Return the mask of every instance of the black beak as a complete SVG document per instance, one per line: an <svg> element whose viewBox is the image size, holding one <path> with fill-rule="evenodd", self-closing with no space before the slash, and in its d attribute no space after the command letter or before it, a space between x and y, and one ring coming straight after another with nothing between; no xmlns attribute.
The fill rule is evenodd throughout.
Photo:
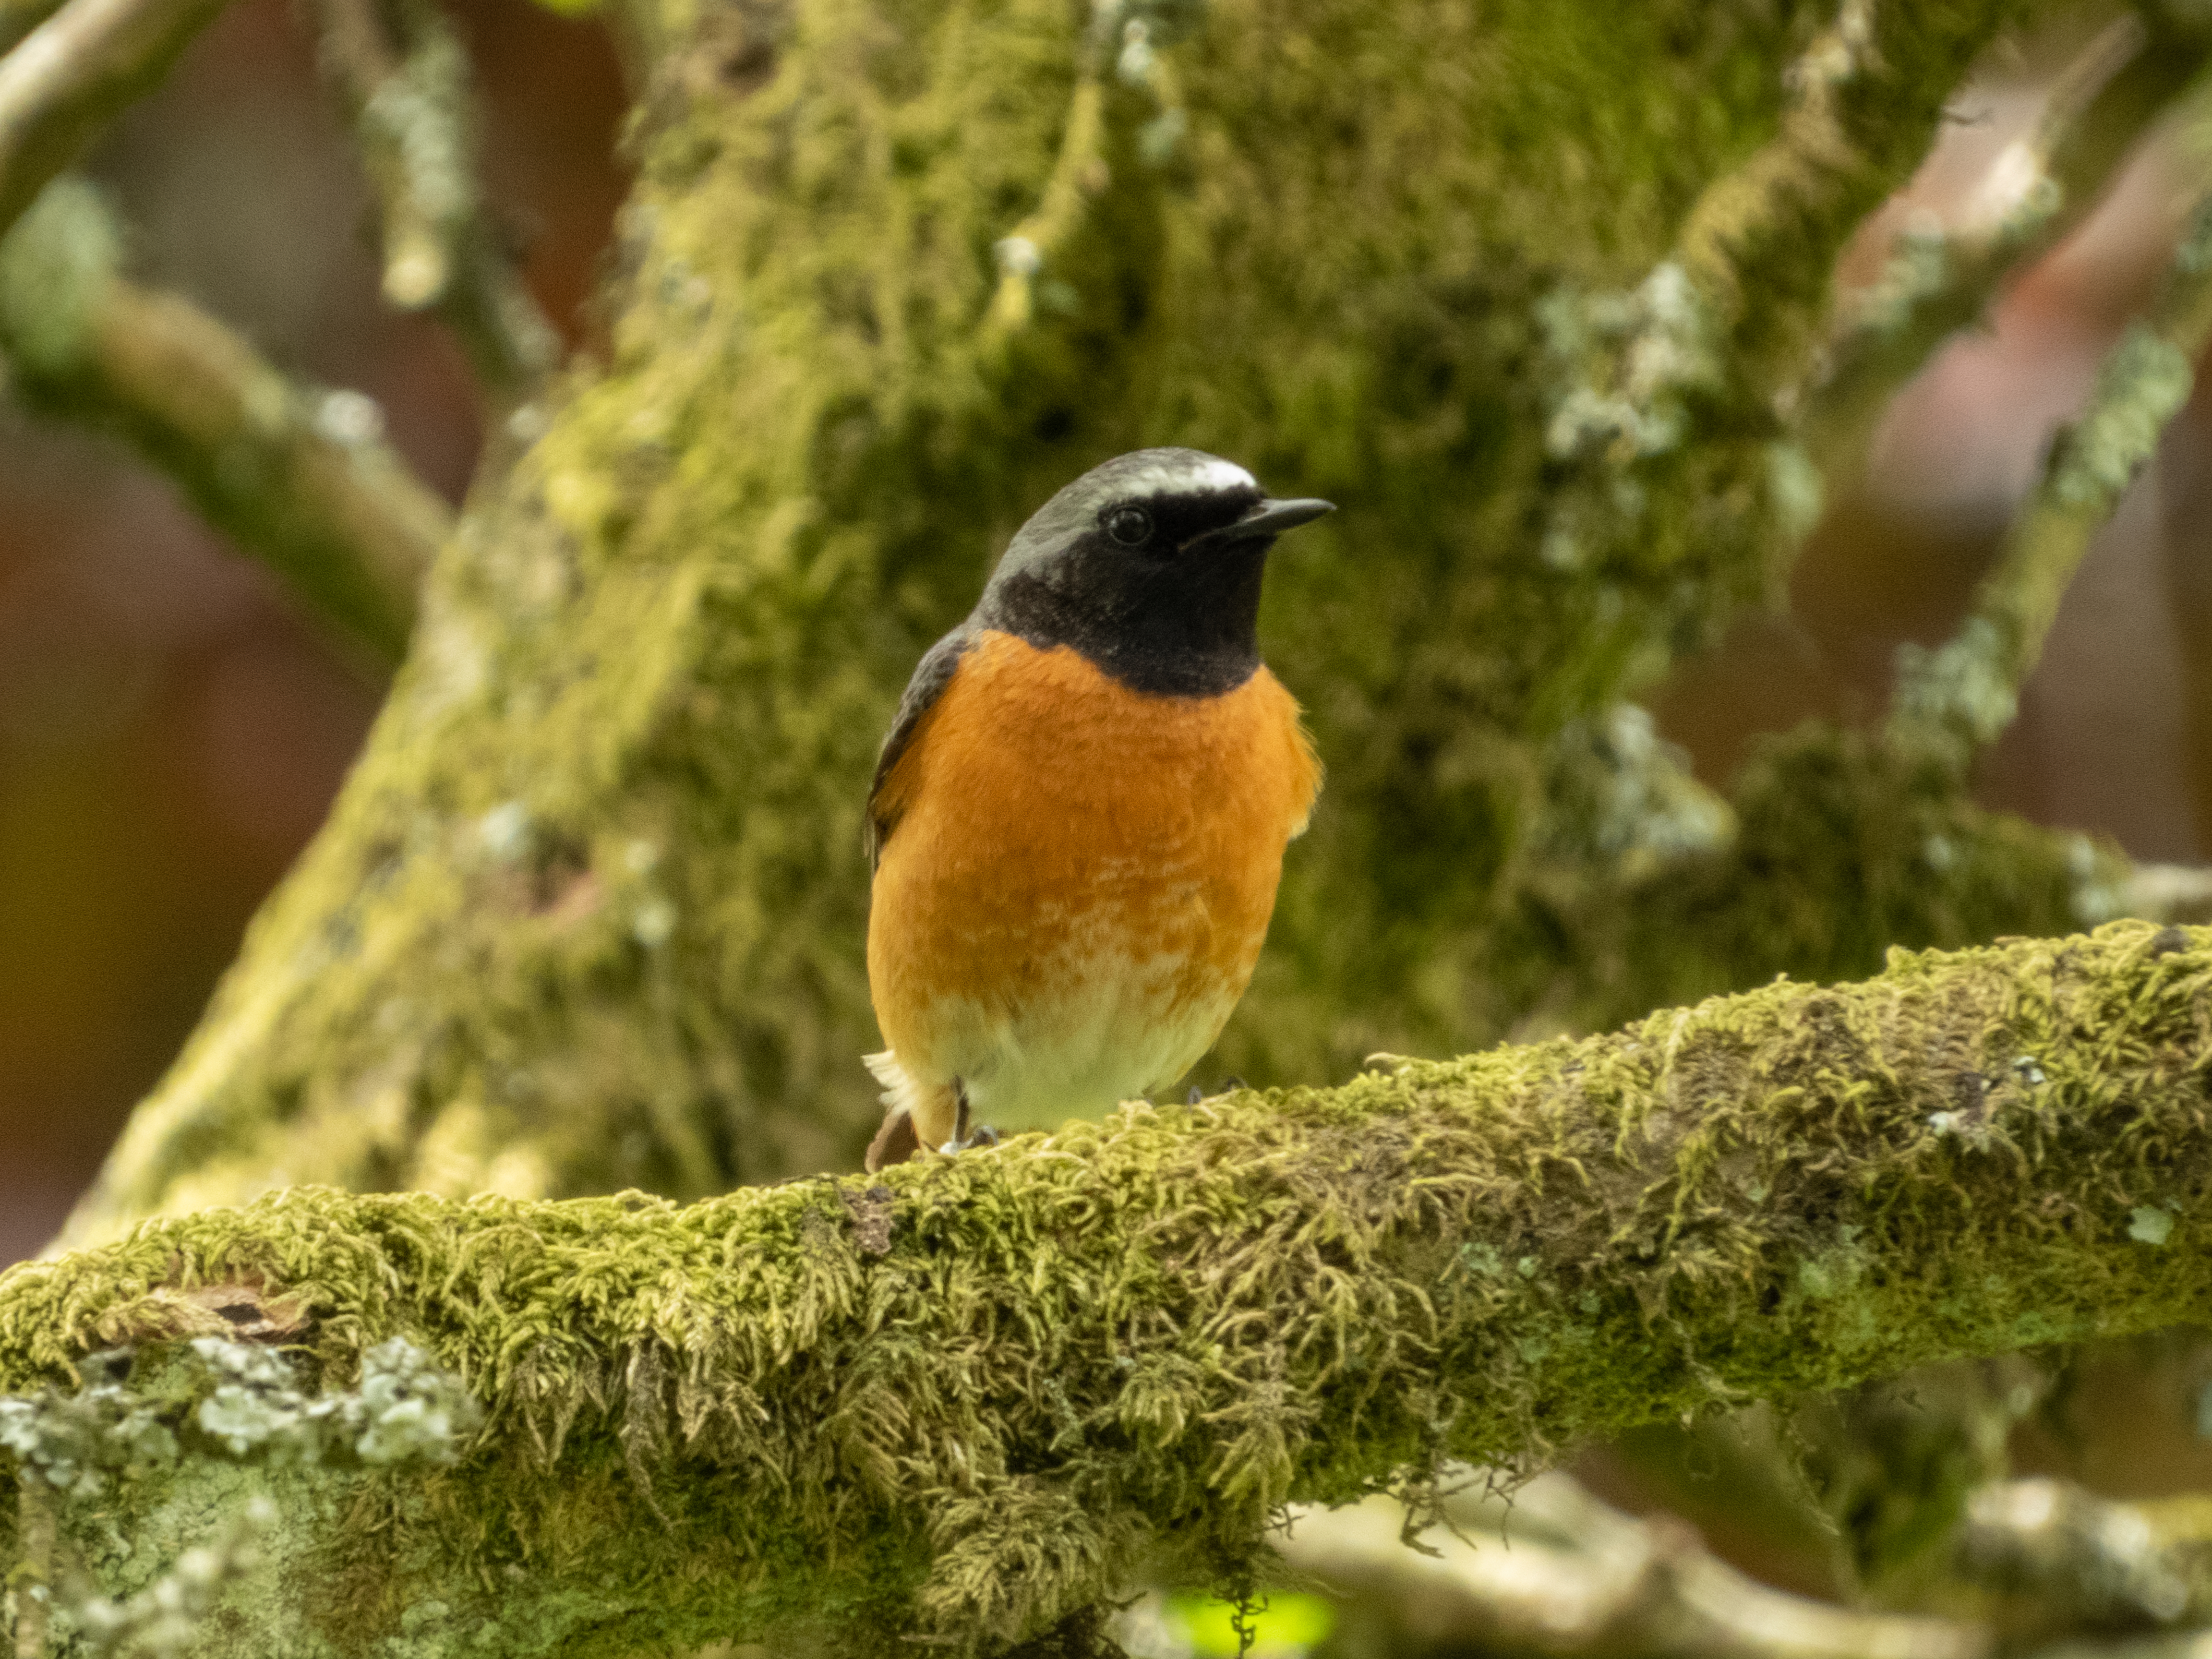
<svg viewBox="0 0 2212 1659"><path fill-rule="evenodd" d="M1292 499L1289 500L1263 500L1244 517L1216 533L1224 540L1239 540L1260 538L1273 538L1285 531L1307 523L1334 510L1334 504L1319 499Z"/></svg>

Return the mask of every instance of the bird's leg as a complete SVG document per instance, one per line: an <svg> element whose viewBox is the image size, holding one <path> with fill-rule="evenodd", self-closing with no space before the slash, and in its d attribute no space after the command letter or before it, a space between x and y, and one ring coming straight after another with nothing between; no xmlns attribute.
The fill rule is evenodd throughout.
<svg viewBox="0 0 2212 1659"><path fill-rule="evenodd" d="M952 1138L943 1150L949 1152L957 1152L968 1146L970 1115L970 1105L963 1079L955 1078L951 1083L955 1097L955 1124Z"/></svg>
<svg viewBox="0 0 2212 1659"><path fill-rule="evenodd" d="M954 1154L976 1146L996 1146L1000 1140L997 1132L989 1126L971 1126L971 1109L964 1080L957 1078L951 1082L955 1095L956 1113L953 1136L939 1149L944 1154Z"/></svg>

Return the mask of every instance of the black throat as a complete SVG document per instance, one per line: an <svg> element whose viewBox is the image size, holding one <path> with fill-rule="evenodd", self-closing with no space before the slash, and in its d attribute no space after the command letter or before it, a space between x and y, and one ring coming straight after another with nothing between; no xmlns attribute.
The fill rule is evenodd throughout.
<svg viewBox="0 0 2212 1659"><path fill-rule="evenodd" d="M1144 568L1108 567L1079 557L1056 569L1018 571L993 584L973 618L981 626L1014 635L1042 650L1066 644L1113 679L1133 690L1152 696L1203 697L1222 695L1245 683L1261 666L1255 630L1265 563L1273 538L1255 538L1215 546L1195 560Z"/></svg>

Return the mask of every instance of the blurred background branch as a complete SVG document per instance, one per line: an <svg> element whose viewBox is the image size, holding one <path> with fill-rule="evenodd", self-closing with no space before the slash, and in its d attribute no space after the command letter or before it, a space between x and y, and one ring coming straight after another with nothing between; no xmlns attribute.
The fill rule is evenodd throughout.
<svg viewBox="0 0 2212 1659"><path fill-rule="evenodd" d="M1463 1468L1430 1516L1382 1495L1340 1510L1297 1509L1270 1538L1294 1586L1322 1586L1345 1608L1329 1650L1399 1655L1525 1653L1607 1659L1986 1659L2001 1653L2047 1659L2122 1659L2188 1651L2205 1638L2163 1632L2184 1619L2202 1616L2212 1584L2203 1527L2208 1502L2138 1505L2103 1501L2068 1483L2043 1479L1994 1484L1975 1491L1946 1563L1956 1586L1977 1598L1954 1617L1905 1613L1784 1593L1714 1556L1686 1523L1663 1513L1638 1517L1604 1502L1571 1474L1553 1472L1518 1485L1495 1472ZM1158 1591L1122 1613L1116 1631L1132 1659L1186 1659L1208 1650L1182 1632Z"/></svg>
<svg viewBox="0 0 2212 1659"><path fill-rule="evenodd" d="M2151 126L2166 118L2204 65L2208 45L2201 31L2178 27L2160 12L2126 11L2105 24L2053 75L2031 130L2008 141L1949 219L1930 213L1904 227L1878 277L1838 303L1822 347L1804 418L1808 448L1830 478L1852 480L1864 469L1867 448L1892 397L1953 333L1983 323L2002 289L2084 221Z"/></svg>
<svg viewBox="0 0 2212 1659"><path fill-rule="evenodd" d="M451 512L386 442L381 409L362 394L294 387L245 340L184 296L145 289L118 275L121 234L94 193L53 174L156 81L219 5L73 0L0 18L0 335L21 398L37 412L119 434L175 481L211 525L271 566L312 608L384 669L404 652L422 579L452 525ZM407 0L389 15L372 0L325 0L317 13L324 66L354 120L359 152L384 210L386 301L403 311L435 308L467 349L508 454L517 439L503 424L538 393L559 356L560 340L524 285L482 198L467 54L432 0ZM15 222L44 189L28 223Z"/></svg>
<svg viewBox="0 0 2212 1659"><path fill-rule="evenodd" d="M14 3L0 9L0 52L10 49L56 10L59 0L15 0Z"/></svg>
<svg viewBox="0 0 2212 1659"><path fill-rule="evenodd" d="M497 421L536 397L558 359L559 339L514 269L514 255L479 187L477 123L467 56L459 37L434 0L313 0L322 68L353 125L355 140L378 202L381 224L384 298L400 311L434 310L454 331L467 354Z"/></svg>
<svg viewBox="0 0 2212 1659"><path fill-rule="evenodd" d="M0 234L11 226L49 180L70 164L92 137L162 77L186 44L215 16L225 0L68 0L36 23L0 58Z"/></svg>
<svg viewBox="0 0 2212 1659"><path fill-rule="evenodd" d="M1890 720L1893 740L1942 748L1960 768L2013 723L2020 688L2033 671L2079 564L2124 492L2150 459L2168 423L2191 396L2194 364L2212 334L2212 190L2193 204L2170 270L2157 297L2106 357L2087 406L2077 421L2058 433L2037 490L2015 515L1997 560L1977 591L1973 610L1954 638L1935 653L1907 647L1899 663L1899 682Z"/></svg>
<svg viewBox="0 0 2212 1659"><path fill-rule="evenodd" d="M35 410L120 434L176 482L210 522L278 573L313 610L390 668L404 652L421 580L452 524L451 510L416 477L385 439L381 410L365 396L294 386L229 329L179 296L143 289L118 272L120 233L93 189L67 177L55 182L0 245L0 344L12 369L11 389Z"/></svg>
<svg viewBox="0 0 2212 1659"><path fill-rule="evenodd" d="M1374 1651L1468 1650L1695 1659L1985 1659L1996 1650L1990 1632L1975 1623L1844 1608L1771 1589L1711 1555L1689 1528L1664 1516L1639 1520L1600 1501L1570 1474L1551 1473L1510 1489L1489 1489L1480 1471L1464 1471L1468 1487L1443 1500L1442 1526L1418 1534L1419 1549L1407 1547L1407 1527L1419 1523L1396 1499L1377 1497L1342 1510L1302 1510L1272 1540L1287 1565L1353 1601Z"/></svg>

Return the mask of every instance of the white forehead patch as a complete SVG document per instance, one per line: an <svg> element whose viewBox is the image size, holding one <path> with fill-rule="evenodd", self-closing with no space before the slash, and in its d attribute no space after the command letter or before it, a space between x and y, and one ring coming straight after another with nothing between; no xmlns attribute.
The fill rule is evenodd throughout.
<svg viewBox="0 0 2212 1659"><path fill-rule="evenodd" d="M1197 491L1256 489L1256 481L1246 469L1219 458L1206 457L1186 462L1171 462L1152 465L1116 481L1116 496L1133 498Z"/></svg>

